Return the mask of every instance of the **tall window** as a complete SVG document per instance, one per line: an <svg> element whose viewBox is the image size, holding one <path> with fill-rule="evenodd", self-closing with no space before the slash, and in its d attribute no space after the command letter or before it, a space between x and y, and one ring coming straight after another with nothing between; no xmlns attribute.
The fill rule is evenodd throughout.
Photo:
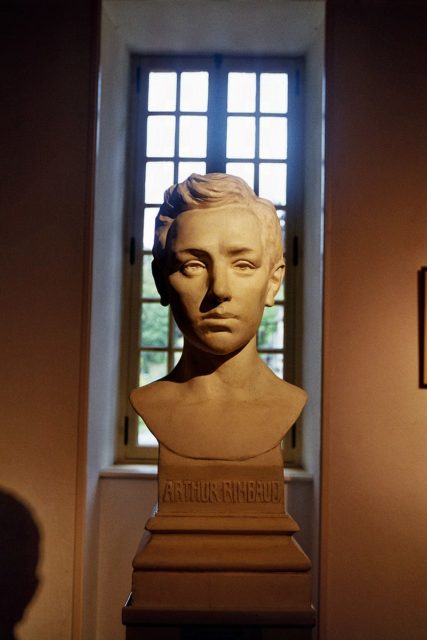
<svg viewBox="0 0 427 640"><path fill-rule="evenodd" d="M151 252L154 235L154 221L167 187L185 179L192 173L224 172L242 177L258 194L274 202L282 228L287 267L285 283L278 295L274 307L266 308L257 338L259 354L278 376L295 382L295 340L298 276L298 249L300 238L302 195L301 145L302 131L301 61L269 58L246 59L219 56L190 58L137 56L133 59L130 158L129 308L129 336L126 346L128 360L126 392L164 376L178 362L183 346L183 338L168 309L161 306L151 273ZM125 412L121 442L124 460L156 458L156 441L142 421L127 408ZM299 434L295 425L284 441L284 457L287 462L298 462Z"/></svg>

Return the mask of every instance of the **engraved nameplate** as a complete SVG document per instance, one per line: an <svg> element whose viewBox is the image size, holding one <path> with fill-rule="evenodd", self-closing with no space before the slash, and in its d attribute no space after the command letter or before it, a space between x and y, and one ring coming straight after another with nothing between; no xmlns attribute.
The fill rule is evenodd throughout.
<svg viewBox="0 0 427 640"><path fill-rule="evenodd" d="M244 480L175 480L165 480L162 502L184 503L182 502L201 503L280 503L280 481Z"/></svg>
<svg viewBox="0 0 427 640"><path fill-rule="evenodd" d="M250 513L284 513L284 491L283 472L280 468L248 466L218 462L216 465L185 467L166 465L162 467L159 476L159 512L164 514L173 513L237 514Z"/></svg>

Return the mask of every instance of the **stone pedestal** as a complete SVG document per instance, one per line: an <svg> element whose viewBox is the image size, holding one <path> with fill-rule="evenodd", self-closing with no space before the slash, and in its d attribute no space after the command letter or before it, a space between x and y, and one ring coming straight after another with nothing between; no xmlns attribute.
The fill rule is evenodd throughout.
<svg viewBox="0 0 427 640"><path fill-rule="evenodd" d="M128 628L140 625L236 625L277 626L308 630L314 623L314 613L311 603L311 588L310 561L292 536L299 529L294 520L285 512L283 471L280 447L245 461L200 460L185 458L161 447L159 465L159 508L147 523L145 532L133 562L132 601L123 611L123 619Z"/></svg>

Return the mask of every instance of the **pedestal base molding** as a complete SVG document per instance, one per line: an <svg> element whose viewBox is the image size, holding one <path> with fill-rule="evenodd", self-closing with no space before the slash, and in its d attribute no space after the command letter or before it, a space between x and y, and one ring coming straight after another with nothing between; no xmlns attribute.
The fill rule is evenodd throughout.
<svg viewBox="0 0 427 640"><path fill-rule="evenodd" d="M311 577L308 573L220 572L207 572L135 571L133 583L133 609L138 612L139 620L152 620L153 615L166 624L166 619L206 622L258 624L310 624L315 622L311 603Z"/></svg>
<svg viewBox="0 0 427 640"><path fill-rule="evenodd" d="M175 623L228 623L233 620L240 624L251 624L251 619L258 624L314 624L314 614L311 604L311 562L291 535L298 527L288 514L266 518L247 517L225 518L155 516L148 521L147 529L133 562L132 593L132 606L127 608L126 615L147 623L156 619L164 621L170 618Z"/></svg>

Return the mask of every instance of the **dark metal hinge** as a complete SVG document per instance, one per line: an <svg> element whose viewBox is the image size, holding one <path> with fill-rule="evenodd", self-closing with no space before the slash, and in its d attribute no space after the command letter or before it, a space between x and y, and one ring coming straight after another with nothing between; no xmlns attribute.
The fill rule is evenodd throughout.
<svg viewBox="0 0 427 640"><path fill-rule="evenodd" d="M291 445L293 449L295 449L297 444L297 423L293 423L295 424L292 427L291 434L291 438L292 444Z"/></svg>
<svg viewBox="0 0 427 640"><path fill-rule="evenodd" d="M298 266L299 262L299 240L298 236L294 236L293 238L293 242L292 259L293 266Z"/></svg>

